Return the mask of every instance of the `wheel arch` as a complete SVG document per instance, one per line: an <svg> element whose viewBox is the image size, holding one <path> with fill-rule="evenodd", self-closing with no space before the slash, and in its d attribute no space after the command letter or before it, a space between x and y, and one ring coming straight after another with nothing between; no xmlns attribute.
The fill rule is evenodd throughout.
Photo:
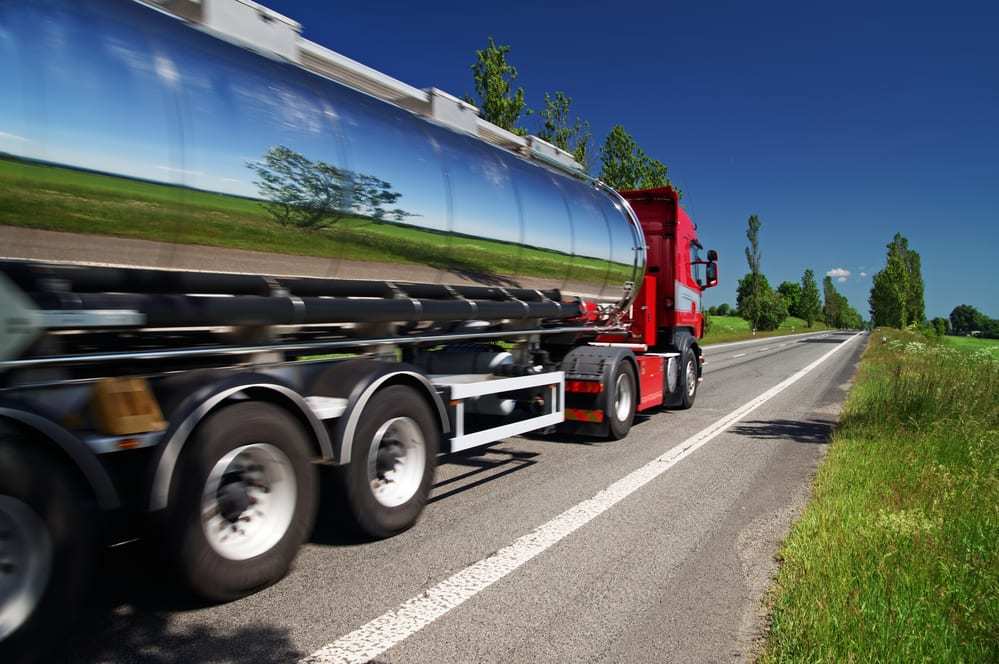
<svg viewBox="0 0 999 664"><path fill-rule="evenodd" d="M323 379L327 384L315 387L313 392L319 394L327 393L331 396L345 396L348 401L344 415L336 421L333 438L333 460L336 465L344 465L350 462L352 443L361 415L366 404L379 390L394 385L406 385L412 388L425 399L432 412L436 414L442 436L450 432L450 423L445 405L427 376L417 367L403 363L394 363L364 359L347 361L331 369L331 373L325 375ZM336 379L337 385L329 385L330 379Z"/></svg>
<svg viewBox="0 0 999 664"><path fill-rule="evenodd" d="M109 475L95 454L80 439L58 424L47 418L16 407L0 406L0 421L6 421L37 436L42 442L59 455L72 469L76 471L93 493L99 507L105 511L117 509L121 503L116 489Z"/></svg>
<svg viewBox="0 0 999 664"><path fill-rule="evenodd" d="M619 363L626 362L631 366L635 380L636 403L641 401L641 391L640 370L637 359L632 351L627 348L599 346L578 346L569 352L563 360L561 367L567 373L567 379L571 379L573 360L578 356L585 356L601 358L607 361L600 378L606 385ZM600 409L604 410L608 409L607 392L603 391L596 397L595 403Z"/></svg>
<svg viewBox="0 0 999 664"><path fill-rule="evenodd" d="M265 401L280 406L302 423L319 458L326 460L333 458L333 446L326 428L313 412L299 392L271 376L259 374L245 374L208 385L183 400L175 410L156 459L149 494L149 511L158 511L167 507L170 489L178 459L191 435L204 418L230 402L246 397L255 400Z"/></svg>

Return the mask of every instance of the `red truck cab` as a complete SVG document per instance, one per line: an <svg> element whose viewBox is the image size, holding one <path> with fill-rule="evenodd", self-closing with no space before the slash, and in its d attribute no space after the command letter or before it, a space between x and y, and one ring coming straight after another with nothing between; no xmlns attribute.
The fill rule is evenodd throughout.
<svg viewBox="0 0 999 664"><path fill-rule="evenodd" d="M679 204L676 192L670 186L653 189L620 191L621 195L629 201L641 224L647 245L647 270L631 312L631 341L642 344L651 349L664 346L678 346L678 337L688 335L694 339L703 337L703 322L702 291L718 284L717 253L712 250L705 254L697 235L696 225Z"/></svg>

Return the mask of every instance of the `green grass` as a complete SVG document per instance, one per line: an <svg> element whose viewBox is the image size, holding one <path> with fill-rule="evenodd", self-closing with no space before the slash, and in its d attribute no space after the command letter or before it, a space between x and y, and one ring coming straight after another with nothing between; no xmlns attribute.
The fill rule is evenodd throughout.
<svg viewBox="0 0 999 664"><path fill-rule="evenodd" d="M942 338L944 342L958 349L971 351L984 350L993 354L999 357L999 339L988 339L979 337L961 336L947 336Z"/></svg>
<svg viewBox="0 0 999 664"><path fill-rule="evenodd" d="M703 344L707 345L718 343L784 335L823 330L828 328L821 322L815 321L812 328L808 328L804 320L789 316L782 324L778 330L764 332L760 331L753 335L748 322L739 316L710 316L711 324L710 329L703 339Z"/></svg>
<svg viewBox="0 0 999 664"><path fill-rule="evenodd" d="M0 158L0 225L4 225L276 253L365 261L422 264L439 267L488 282L495 276L513 274L545 276L564 271L569 256L557 252L482 239L455 236L449 241L444 235L404 225L363 218L345 218L327 231L305 231L277 224L258 201L248 199L5 158ZM611 279L622 283L631 276L629 268L597 259L578 257L573 260L573 281L601 282L610 269Z"/></svg>
<svg viewBox="0 0 999 664"><path fill-rule="evenodd" d="M931 341L915 333L879 329L874 332L827 457L815 481L813 499L783 545L781 567L772 594L772 622L762 662L999 662L999 360L990 350L959 351L948 342Z"/></svg>

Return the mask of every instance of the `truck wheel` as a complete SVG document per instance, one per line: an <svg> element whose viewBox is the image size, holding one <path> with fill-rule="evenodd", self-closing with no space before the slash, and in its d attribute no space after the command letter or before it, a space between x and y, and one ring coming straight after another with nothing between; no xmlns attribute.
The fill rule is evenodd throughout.
<svg viewBox="0 0 999 664"><path fill-rule="evenodd" d="M179 575L196 595L212 601L231 601L277 581L286 574L299 548L312 531L318 504L317 470L310 461L314 455L309 439L298 421L284 410L269 403L247 402L227 406L205 418L185 446L175 471L168 511L165 543Z"/></svg>
<svg viewBox="0 0 999 664"><path fill-rule="evenodd" d="M687 346L681 351L677 393L670 401L670 406L677 409L688 409L693 406L698 388L697 356L692 346Z"/></svg>
<svg viewBox="0 0 999 664"><path fill-rule="evenodd" d="M635 373L629 361L622 360L617 364L609 385L610 389L607 398L606 416L608 420L608 440L618 440L624 438L629 433L634 420L637 404L638 391L636 386Z"/></svg>
<svg viewBox="0 0 999 664"><path fill-rule="evenodd" d="M31 662L59 642L59 636L74 620L94 572L100 544L98 525L99 514L95 501L79 477L56 456L40 448L41 444L18 431L0 425L0 662Z"/></svg>
<svg viewBox="0 0 999 664"><path fill-rule="evenodd" d="M412 388L396 384L377 392L364 407L352 441L351 462L340 470L342 487L351 519L362 532L374 538L386 538L409 528L416 522L423 510L432 485L440 435L437 422L426 401Z"/></svg>

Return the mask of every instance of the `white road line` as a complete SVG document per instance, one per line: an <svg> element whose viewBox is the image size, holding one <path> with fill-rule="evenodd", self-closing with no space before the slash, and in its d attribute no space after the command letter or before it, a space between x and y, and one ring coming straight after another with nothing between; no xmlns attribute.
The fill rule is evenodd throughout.
<svg viewBox="0 0 999 664"><path fill-rule="evenodd" d="M352 632L325 646L300 662L311 664L360 664L368 662L436 620L528 562L667 471L680 461L724 432L728 427L749 414L802 378L858 336L854 335L832 349L804 368L655 459L612 484L591 498L578 504L493 554L473 564Z"/></svg>
<svg viewBox="0 0 999 664"><path fill-rule="evenodd" d="M757 352L762 352L767 351L771 349L770 347L766 347L761 349Z"/></svg>
<svg viewBox="0 0 999 664"><path fill-rule="evenodd" d="M745 356L748 353L742 353L731 356L733 359Z"/></svg>

